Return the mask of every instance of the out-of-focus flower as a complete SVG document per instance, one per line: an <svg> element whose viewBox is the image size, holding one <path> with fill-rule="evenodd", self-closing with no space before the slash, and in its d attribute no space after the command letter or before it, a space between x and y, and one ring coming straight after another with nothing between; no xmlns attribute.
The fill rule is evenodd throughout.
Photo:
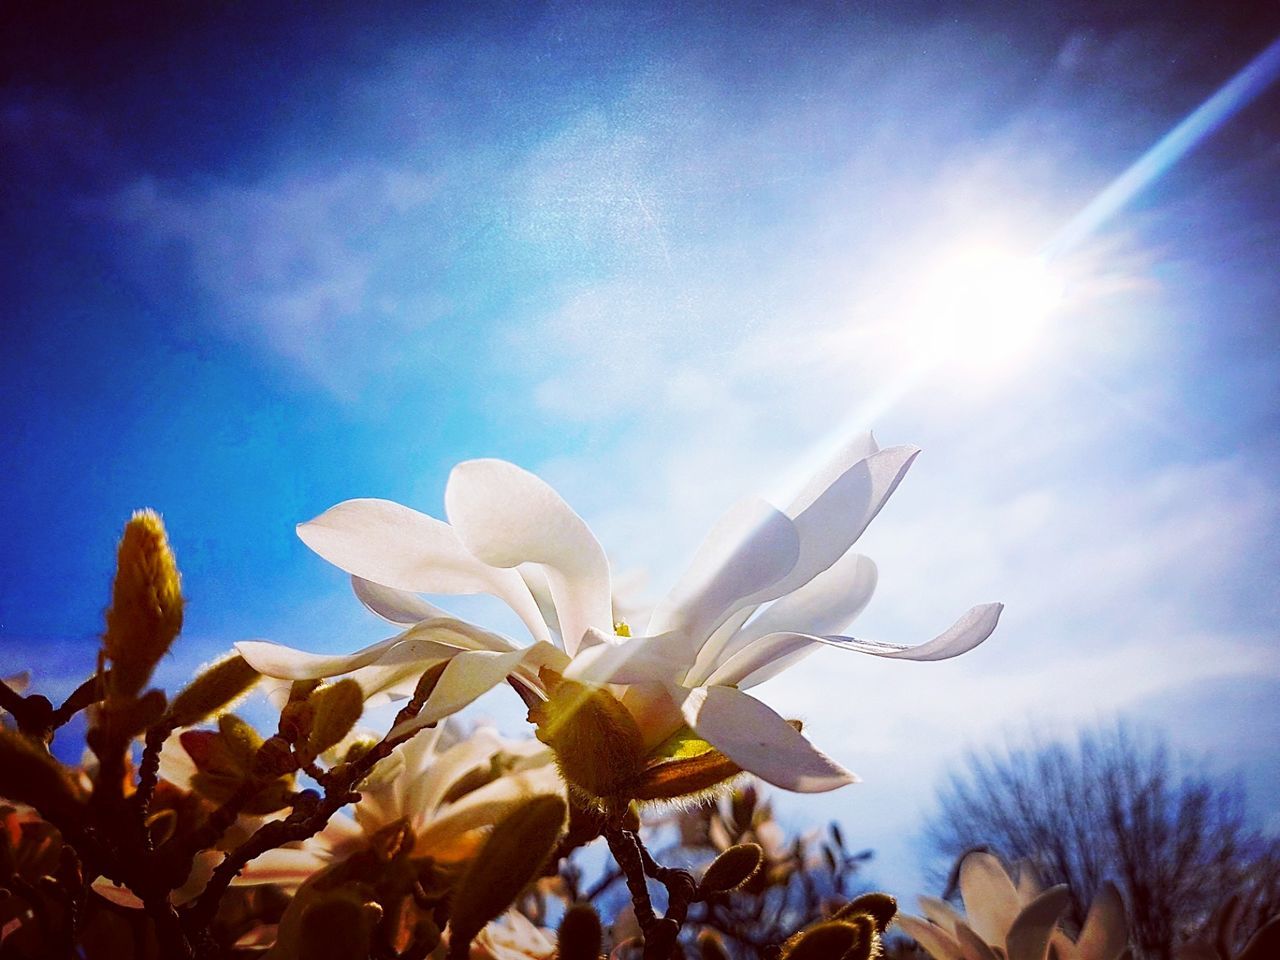
<svg viewBox="0 0 1280 960"><path fill-rule="evenodd" d="M556 941L553 933L538 927L517 910L510 910L503 916L487 925L471 944L470 960L548 960L556 954Z"/></svg>
<svg viewBox="0 0 1280 960"><path fill-rule="evenodd" d="M919 903L927 919L902 914L897 919L903 930L911 936L936 960L970 960L974 957L1004 956L1011 960L1043 960L1050 943L1061 960L1118 960L1129 944L1123 901L1113 883L1104 884L1092 903L1078 938L1073 941L1056 925L1070 898L1065 884L1042 890L1029 869L1023 869L1016 885L997 857L981 851L966 855L959 867L959 887L965 910L963 915L944 900L922 896Z"/></svg>
<svg viewBox="0 0 1280 960"><path fill-rule="evenodd" d="M464 736L453 724L443 724L422 732L397 748L359 788L362 798L353 806L353 816L337 814L320 833L300 845L271 850L249 863L236 882L243 884L271 883L294 888L319 871L367 847L371 839L394 825L403 825L412 837L411 857L431 857L437 862L456 862L470 857L483 839L483 830L535 795L564 793L548 751L533 741L508 741L489 728L480 728Z"/></svg>
<svg viewBox="0 0 1280 960"><path fill-rule="evenodd" d="M581 518L541 479L503 460L474 460L455 466L444 494L448 524L385 500L347 500L299 529L300 536L319 554L353 575L357 594L371 611L410 628L398 636L346 657L317 656L257 641L236 646L259 672L292 680L353 672L367 687L402 692L428 664L452 659L416 724L427 723L453 712L512 673L545 694L555 694L538 677L562 676L620 699L633 721L641 752L654 750L686 726L734 764L788 790L827 791L857 779L810 744L793 725L746 692L823 644L898 659L941 660L966 652L992 634L1002 605L976 606L942 634L923 645L907 647L845 636L838 633L868 603L877 579L873 562L849 550L895 489L919 451L909 445L880 450L868 433L852 442L814 476L784 512L759 499L737 505L715 526L676 588L656 606L642 632L614 620L610 572L604 550ZM451 617L414 595L487 592L505 600L527 625L535 644L526 648Z"/></svg>

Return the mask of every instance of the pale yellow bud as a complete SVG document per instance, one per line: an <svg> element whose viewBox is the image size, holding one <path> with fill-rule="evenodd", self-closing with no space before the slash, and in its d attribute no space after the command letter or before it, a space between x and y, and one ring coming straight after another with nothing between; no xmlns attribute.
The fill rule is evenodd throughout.
<svg viewBox="0 0 1280 960"><path fill-rule="evenodd" d="M112 664L107 696L111 699L134 697L148 681L155 665L166 652L181 629L183 610L179 573L159 515L150 509L135 513L126 526L118 547L117 567L103 641L103 651Z"/></svg>
<svg viewBox="0 0 1280 960"><path fill-rule="evenodd" d="M530 711L530 719L537 724L537 737L552 748L562 774L569 783L591 797L630 799L629 793L644 770L644 747L642 733L627 708L608 691L574 681L562 680L555 687L549 700Z"/></svg>
<svg viewBox="0 0 1280 960"><path fill-rule="evenodd" d="M219 712L230 708L255 685L260 676L239 654L233 654L211 664L174 698L169 711L169 721L176 727L192 726Z"/></svg>
<svg viewBox="0 0 1280 960"><path fill-rule="evenodd" d="M566 818L567 808L563 799L557 796L538 796L519 807L496 825L479 853L469 865L454 891L450 921L451 957L466 957L461 951L489 921L495 918L511 904L529 882L535 879L560 837Z"/></svg>

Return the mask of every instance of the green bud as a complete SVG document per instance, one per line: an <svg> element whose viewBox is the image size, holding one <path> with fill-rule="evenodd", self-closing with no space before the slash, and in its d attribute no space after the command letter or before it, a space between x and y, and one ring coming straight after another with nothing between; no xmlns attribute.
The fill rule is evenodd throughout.
<svg viewBox="0 0 1280 960"><path fill-rule="evenodd" d="M44 750L36 746L24 736L6 728L0 727L0 795L6 799L29 805L54 822L80 819L83 815L83 801L76 787L61 765Z"/></svg>
<svg viewBox="0 0 1280 960"><path fill-rule="evenodd" d="M763 848L754 843L746 843L733 846L721 853L708 867L698 887L699 897L726 892L739 888L753 877L762 865L764 858Z"/></svg>
<svg viewBox="0 0 1280 960"><path fill-rule="evenodd" d="M501 914L516 898L528 883L535 879L559 838L566 819L567 808L564 800L557 796L537 796L518 808L497 824L476 857L470 863L454 891L450 924L451 957L466 957L467 946L487 923Z"/></svg>
<svg viewBox="0 0 1280 960"><path fill-rule="evenodd" d="M552 748L561 771L567 781L591 797L631 799L629 793L644 769L644 750L642 733L627 708L607 690L562 679L555 687L548 701L530 710L530 718L537 726L536 737Z"/></svg>
<svg viewBox="0 0 1280 960"><path fill-rule="evenodd" d="M235 772L243 776L248 776L252 770L258 751L263 743L262 738L252 726L234 714L223 714L218 720L220 740L226 751L226 755Z"/></svg>
<svg viewBox="0 0 1280 960"><path fill-rule="evenodd" d="M602 950L603 933L599 915L589 903L576 903L567 910L558 928L558 960L598 960Z"/></svg>
<svg viewBox="0 0 1280 960"><path fill-rule="evenodd" d="M166 652L182 627L183 601L178 570L160 516L153 511L143 510L135 513L126 526L118 547L117 567L103 641L103 652L112 664L107 691L109 700L135 697L147 682L155 665Z"/></svg>
<svg viewBox="0 0 1280 960"><path fill-rule="evenodd" d="M698 936L697 943L701 960L730 960L729 956L717 934L709 930L702 930Z"/></svg>
<svg viewBox="0 0 1280 960"><path fill-rule="evenodd" d="M862 934L861 928L855 924L836 921L826 921L800 933L788 941L781 954L782 960L843 960L859 960L870 955L869 951L861 955L857 952Z"/></svg>
<svg viewBox="0 0 1280 960"><path fill-rule="evenodd" d="M232 654L209 665L174 698L169 710L169 719L174 727L192 726L205 720L217 712L228 708L251 689L261 676L238 654Z"/></svg>
<svg viewBox="0 0 1280 960"><path fill-rule="evenodd" d="M889 894L878 892L871 892L859 896L834 913L830 919L843 920L859 915L865 915L871 917L878 932L883 933L895 917L898 909L896 899Z"/></svg>
<svg viewBox="0 0 1280 960"><path fill-rule="evenodd" d="M349 677L322 687L312 694L311 703L314 712L310 732L306 742L306 751L313 757L338 744L351 730L362 714L364 705L364 693L358 682Z"/></svg>
<svg viewBox="0 0 1280 960"><path fill-rule="evenodd" d="M298 932L298 956L310 960L348 960L370 956L374 932L384 913L378 904L363 901L352 892L337 890L304 909Z"/></svg>

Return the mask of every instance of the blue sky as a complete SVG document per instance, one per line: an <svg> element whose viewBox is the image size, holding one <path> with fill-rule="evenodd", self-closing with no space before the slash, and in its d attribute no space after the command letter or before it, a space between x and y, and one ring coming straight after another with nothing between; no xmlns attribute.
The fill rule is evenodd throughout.
<svg viewBox="0 0 1280 960"><path fill-rule="evenodd" d="M136 506L163 512L185 573L189 627L165 674L176 681L238 638L261 637L319 649L346 649L382 636L333 571L295 540L293 525L350 496L386 496L438 515L449 466L471 456L502 456L542 473L587 517L620 569L648 571L654 594L673 580L717 514L745 493L779 494L846 430L873 425L883 443L916 442L926 451L861 545L881 566L880 588L856 632L902 642L927 639L974 602L1004 600L1007 617L989 644L956 662L915 665L824 652L761 689L780 711L806 717L813 739L865 778L856 788L781 803L797 823L838 815L879 855L872 876L902 896L922 890L914 840L940 774L967 749L1125 715L1165 728L1180 747L1245 775L1259 820L1276 830L1280 729L1278 417L1280 393L1280 94L1267 90L1063 259L1064 299L1021 353L980 365L947 361L908 377L922 347L907 314L944 251L980 240L1031 253L1164 133L1280 34L1280 15L1161 4L1029 5L1013 16L988 3L939 17L931 4L628 8L568 3L444 7L384 4L355 13L230 5L170 18L42 13L6 32L0 112L0 295L3 299L0 626L6 666L29 667L58 691L91 662L119 527ZM487 699L480 707L509 723L514 710Z"/></svg>

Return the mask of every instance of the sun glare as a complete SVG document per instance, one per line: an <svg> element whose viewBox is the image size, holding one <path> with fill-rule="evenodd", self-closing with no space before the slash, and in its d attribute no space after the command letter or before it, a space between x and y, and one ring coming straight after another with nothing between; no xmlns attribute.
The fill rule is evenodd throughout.
<svg viewBox="0 0 1280 960"><path fill-rule="evenodd" d="M967 245L942 256L922 276L918 296L904 319L909 339L936 362L990 374L1010 368L1027 359L1046 333L1047 322L1064 296L1061 280L1040 257L1015 254L997 246Z"/></svg>

